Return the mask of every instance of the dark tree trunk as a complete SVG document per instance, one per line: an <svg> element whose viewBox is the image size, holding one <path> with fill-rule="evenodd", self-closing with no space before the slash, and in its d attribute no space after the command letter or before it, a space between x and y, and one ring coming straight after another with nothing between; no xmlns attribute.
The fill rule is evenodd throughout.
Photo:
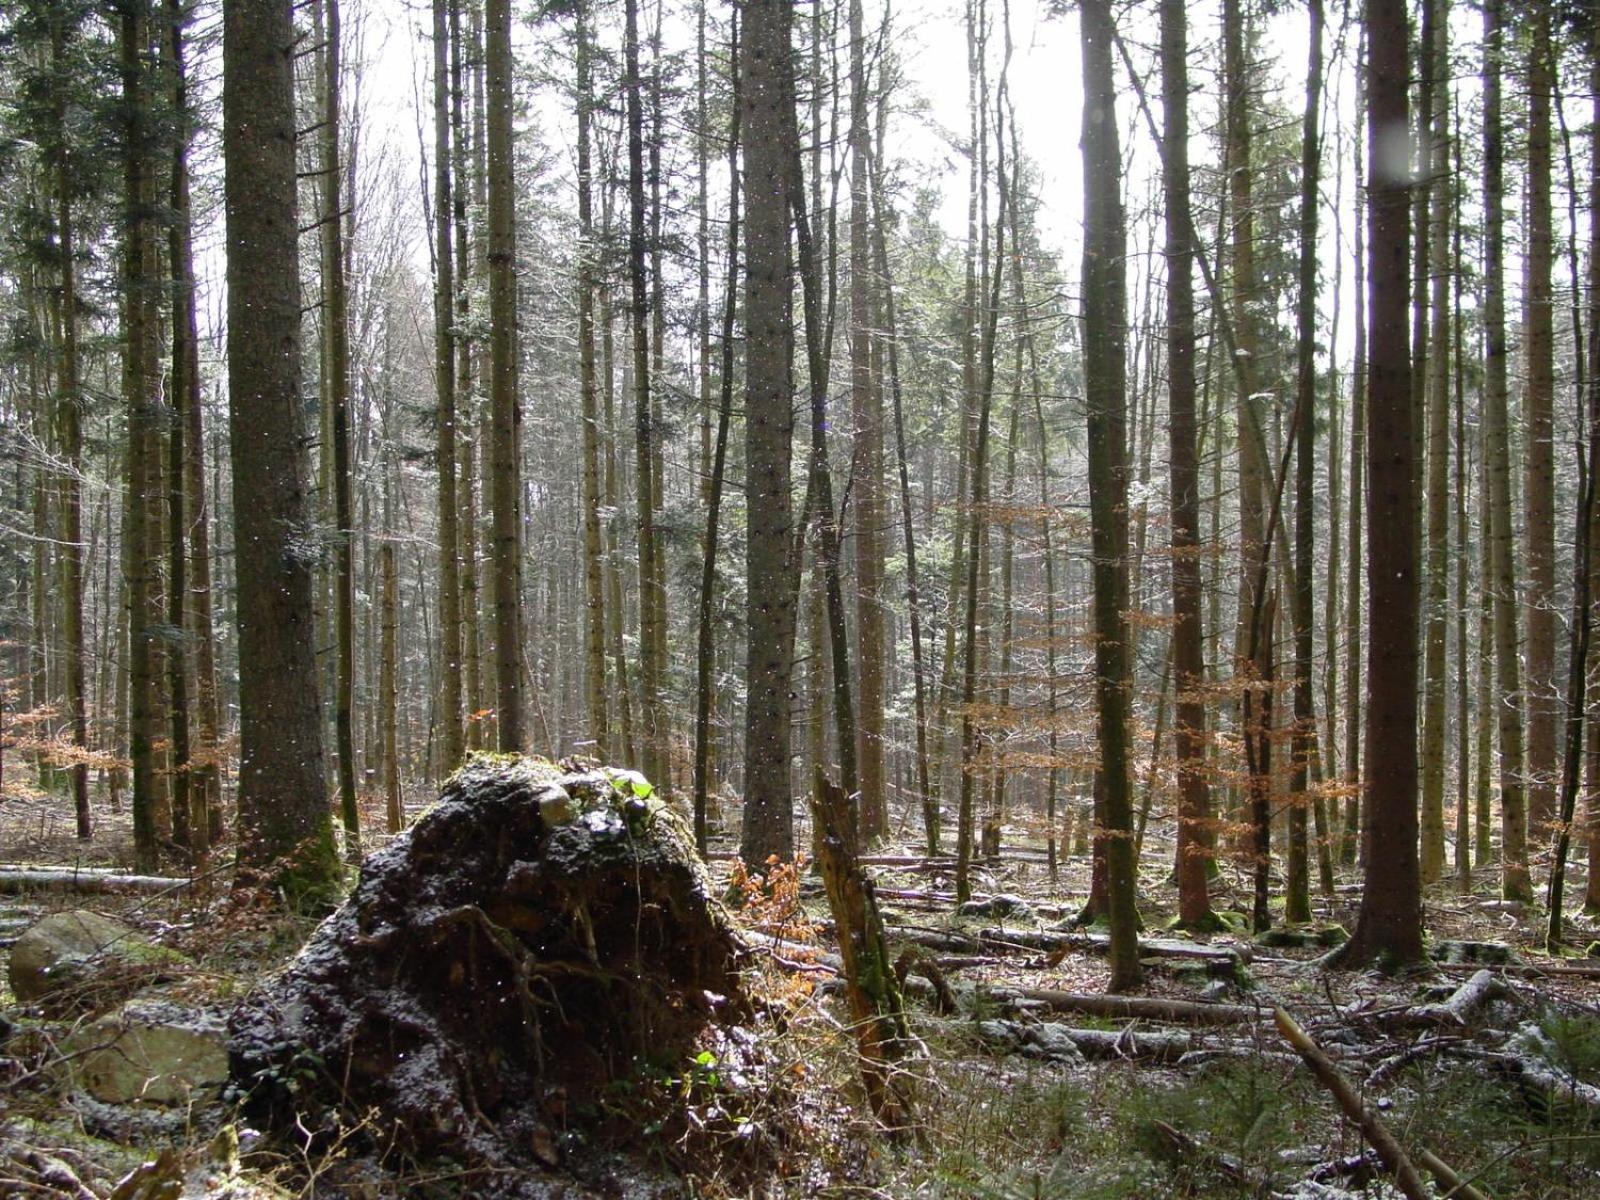
<svg viewBox="0 0 1600 1200"><path fill-rule="evenodd" d="M1124 613L1127 595L1127 507L1125 339L1126 245L1112 51L1114 28L1109 0L1085 0L1080 18L1085 90L1082 139L1085 192L1085 224L1083 261L1084 353L1093 560L1096 697L1103 800L1098 804L1096 837L1105 852L1111 939L1111 991L1135 988L1141 976L1137 947L1136 876L1129 775L1127 634Z"/></svg>
<svg viewBox="0 0 1600 1200"><path fill-rule="evenodd" d="M310 520L299 406L301 360L293 70L294 38L289 0L229 6L224 10L223 99L228 281L230 407L239 634L240 774L240 864L275 875L291 901L321 899L337 887L338 873L323 765L323 736L312 631Z"/></svg>
<svg viewBox="0 0 1600 1200"><path fill-rule="evenodd" d="M1369 152L1368 232L1371 333L1368 399L1368 582L1372 615L1368 650L1367 761L1381 767L1368 772L1365 875L1361 906L1353 937L1334 957L1339 965L1352 966L1378 959L1391 969L1423 960L1420 870L1418 855L1418 623L1419 619L1417 465L1406 316L1409 247L1408 179L1395 169L1392 145L1397 130L1407 128L1406 8L1402 0L1365 0L1369 53L1366 68Z"/></svg>
<svg viewBox="0 0 1600 1200"><path fill-rule="evenodd" d="M493 527L492 564L494 582L497 725L498 750L519 753L526 745L520 651L522 635L520 532L520 408L518 393L515 262L516 240L513 146L513 90L510 0L486 0L486 51L488 250L490 329L489 341L492 442L491 502Z"/></svg>

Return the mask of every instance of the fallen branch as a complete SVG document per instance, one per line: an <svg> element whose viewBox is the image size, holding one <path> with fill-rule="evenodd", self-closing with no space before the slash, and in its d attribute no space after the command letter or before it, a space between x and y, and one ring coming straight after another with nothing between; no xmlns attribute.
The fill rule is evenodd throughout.
<svg viewBox="0 0 1600 1200"><path fill-rule="evenodd" d="M1361 1131L1377 1152L1408 1200L1432 1200L1416 1168L1395 1137L1373 1109L1368 1107L1335 1065L1285 1010L1278 1008L1275 1012L1275 1022L1279 1032L1294 1048L1312 1071L1334 1097L1342 1111ZM1443 1162L1424 1151L1417 1160L1448 1187L1456 1200L1488 1200L1483 1194L1462 1179Z"/></svg>

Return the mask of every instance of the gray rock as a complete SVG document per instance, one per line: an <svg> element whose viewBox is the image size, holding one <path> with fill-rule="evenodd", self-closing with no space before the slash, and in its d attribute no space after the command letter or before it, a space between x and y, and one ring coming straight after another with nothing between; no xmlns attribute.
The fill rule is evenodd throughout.
<svg viewBox="0 0 1600 1200"><path fill-rule="evenodd" d="M218 1088L228 1077L226 1022L220 1013L192 1009L158 998L136 998L80 1028L63 1043L65 1069L73 1084L100 1101L112 1104L143 1102L170 1104L187 1101L197 1088Z"/></svg>
<svg viewBox="0 0 1600 1200"><path fill-rule="evenodd" d="M15 997L22 1002L42 1001L124 967L171 965L184 960L177 952L158 946L119 921L89 910L75 910L48 915L28 929L13 945L9 965L9 981ZM134 981L134 988L150 980Z"/></svg>

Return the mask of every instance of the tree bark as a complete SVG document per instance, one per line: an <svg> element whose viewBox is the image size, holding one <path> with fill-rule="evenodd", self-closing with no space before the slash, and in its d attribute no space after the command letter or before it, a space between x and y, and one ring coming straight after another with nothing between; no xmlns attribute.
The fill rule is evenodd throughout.
<svg viewBox="0 0 1600 1200"><path fill-rule="evenodd" d="M1507 899L1530 901L1533 894L1527 858L1527 816L1524 769L1524 732L1513 519L1508 416L1507 345L1504 309L1503 144L1501 93L1503 42L1502 0L1484 0L1484 167L1484 432L1491 518L1492 586L1494 593L1494 635L1499 717L1499 761L1502 831L1502 895Z"/></svg>
<svg viewBox="0 0 1600 1200"><path fill-rule="evenodd" d="M1308 788L1317 747L1313 684L1315 522L1314 517L1315 454L1317 225L1321 148L1318 136L1321 103L1323 14L1321 0L1309 0L1309 50L1302 134L1299 288L1297 300L1297 397L1295 414L1296 470L1295 580L1292 621L1295 641L1294 718L1287 863L1285 921L1292 924L1310 922L1308 816L1312 801Z"/></svg>
<svg viewBox="0 0 1600 1200"><path fill-rule="evenodd" d="M438 592L441 651L438 725L441 763L447 774L465 758L465 737L462 719L462 673L459 668L462 640L459 510L457 491L458 450L457 373L458 333L454 319L456 284L453 215L455 182L453 178L449 106L450 16L451 0L432 0L434 161L434 366L436 397L435 435L438 517Z"/></svg>
<svg viewBox="0 0 1600 1200"><path fill-rule="evenodd" d="M513 92L510 0L486 0L486 55L487 147L490 397L492 444L491 504L493 528L492 567L494 578L497 726L498 750L517 753L527 746L521 673L522 618L520 534L520 407L518 388L515 263L517 247L513 166Z"/></svg>
<svg viewBox="0 0 1600 1200"><path fill-rule="evenodd" d="M323 734L312 637L311 544L299 410L301 347L292 54L295 43L289 0L225 8L223 101L228 281L230 411L240 655L240 865L274 874L291 904L330 897L339 877L323 767Z"/></svg>
<svg viewBox="0 0 1600 1200"><path fill-rule="evenodd" d="M1179 795L1176 861L1180 922L1189 929L1211 928L1217 921L1209 905L1207 882L1210 810L1206 729L1204 638L1200 568L1200 510L1197 447L1192 222L1190 195L1186 4L1181 0L1163 0L1161 7L1161 67L1165 126L1162 140L1166 226L1169 423L1169 460L1171 507L1172 654L1175 679L1174 733ZM1053 649L1048 669L1053 681L1055 673Z"/></svg>
<svg viewBox="0 0 1600 1200"><path fill-rule="evenodd" d="M1085 227L1083 265L1085 395L1087 406L1093 573L1097 721L1103 794L1096 835L1106 850L1111 947L1111 991L1135 988L1141 975L1137 948L1136 865L1133 851L1128 738L1128 675L1126 626L1127 476L1125 437L1125 235L1112 51L1114 28L1109 0L1084 0L1080 17L1085 89L1082 138L1085 191Z"/></svg>
<svg viewBox="0 0 1600 1200"><path fill-rule="evenodd" d="M746 626L745 806L740 853L750 869L761 870L771 855L784 862L794 858L793 801L789 775L790 726L789 693L797 601L791 580L793 528L790 461L793 436L792 263L789 232L789 160L784 107L790 102L790 6L783 0L744 0L744 35L740 50L747 206L745 235L746 419Z"/></svg>
<svg viewBox="0 0 1600 1200"><path fill-rule="evenodd" d="M1546 839L1556 814L1556 782L1559 772L1557 736L1560 719L1560 685L1556 674L1555 517L1555 464L1553 438L1554 350L1552 276L1553 246L1551 199L1551 95L1554 75L1549 10L1546 0L1531 0L1524 11L1530 33L1527 67L1528 105L1526 211L1523 301L1525 380L1522 401L1522 421L1525 432L1525 519L1527 592L1526 679L1527 711L1527 819L1531 838Z"/></svg>
<svg viewBox="0 0 1600 1200"><path fill-rule="evenodd" d="M1369 631L1367 685L1367 743L1369 762L1383 765L1367 779L1366 859L1362 900L1353 936L1330 960L1349 967L1380 959L1391 968L1423 962L1420 871L1417 846L1418 619L1419 605L1415 430L1411 402L1411 365L1405 318L1409 249L1406 177L1394 164L1393 142L1398 129L1407 127L1406 10L1402 0L1366 0L1365 11L1370 42L1366 70L1368 105L1368 243L1372 325L1369 369L1368 514L1368 585L1374 618Z"/></svg>

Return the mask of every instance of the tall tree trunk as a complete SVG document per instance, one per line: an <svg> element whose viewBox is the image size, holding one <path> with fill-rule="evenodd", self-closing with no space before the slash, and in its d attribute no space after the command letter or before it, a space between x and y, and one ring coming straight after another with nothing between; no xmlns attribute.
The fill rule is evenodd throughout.
<svg viewBox="0 0 1600 1200"><path fill-rule="evenodd" d="M311 571L304 548L309 522L300 416L300 304L291 3L287 0L224 9L223 103L228 276L229 374L239 639L240 770L240 865L273 874L292 903L330 897L338 878L323 763L323 731L312 641Z"/></svg>
<svg viewBox="0 0 1600 1200"><path fill-rule="evenodd" d="M693 800L693 813L697 848L704 854L708 843L708 814L711 768L710 729L714 697L713 680L715 657L714 600L720 515L733 402L735 355L734 338L738 289L738 256L740 207L738 157L741 112L738 67L738 36L736 26L731 36L733 102L728 142L729 199L728 204L727 273L721 331L720 397L715 442L706 497L707 513L698 618Z"/></svg>
<svg viewBox="0 0 1600 1200"><path fill-rule="evenodd" d="M1447 729L1447 632L1449 597L1449 506L1450 412L1449 277L1448 40L1448 0L1429 0L1423 37L1431 36L1431 44L1419 48L1419 58L1426 66L1432 112L1419 114L1419 126L1430 131L1420 155L1430 180L1429 261L1425 266L1431 279L1431 319L1427 356L1419 364L1426 377L1426 617L1423 713L1421 827L1421 868L1424 885L1440 880L1445 866L1444 806Z"/></svg>
<svg viewBox="0 0 1600 1200"><path fill-rule="evenodd" d="M606 688L605 623L599 453L600 441L594 314L596 244L592 213L592 123L593 96L588 0L582 0L575 6L578 140L577 152L579 241L578 324L582 418L582 509L585 594L584 650L586 699L590 736L600 759L609 761L610 741Z"/></svg>
<svg viewBox="0 0 1600 1200"><path fill-rule="evenodd" d="M462 627L459 557L458 434L455 304L454 186L449 108L450 18L451 0L433 0L434 238L434 365L436 396L435 439L438 515L438 590L441 657L439 704L440 757L446 771L452 771L465 755L460 660Z"/></svg>
<svg viewBox="0 0 1600 1200"><path fill-rule="evenodd" d="M902 516L903 546L906 559L906 597L912 665L917 780L927 852L931 857L940 851L940 818L934 781L930 768L926 677L914 515L905 432L904 408L900 370L897 311L884 231L883 191L881 146L873 165L874 219L872 229L875 261L884 300L884 325L888 375L892 401ZM1049 568L1047 533L1046 538L1047 572Z"/></svg>
<svg viewBox="0 0 1600 1200"><path fill-rule="evenodd" d="M331 417L335 532L334 612L336 671L334 712L339 801L347 857L359 862L361 853L354 742L354 519L351 490L350 373L349 326L340 135L341 34L339 0L319 0L325 16L322 93L323 106L319 150L323 203L319 240L323 286L323 325L325 330L327 377L324 382ZM457 707L446 724L453 724L459 738L459 681L454 685ZM447 657L443 674L459 679L459 668ZM456 643L446 643L455 651L459 646L459 629Z"/></svg>
<svg viewBox="0 0 1600 1200"><path fill-rule="evenodd" d="M1519 647L1508 418L1507 347L1504 310L1503 155L1501 92L1503 41L1502 0L1484 0L1484 327L1485 331L1484 434L1492 528L1488 533L1492 550L1492 584L1495 608L1494 633L1499 719L1499 764L1502 828L1502 893L1506 899L1532 900L1532 888L1527 859L1527 817L1524 769L1523 696Z"/></svg>
<svg viewBox="0 0 1600 1200"><path fill-rule="evenodd" d="M64 74L57 85L54 118L59 134L53 182L60 261L60 293L57 305L59 364L57 380L57 434L64 467L60 484L61 530L60 564L65 696L71 738L76 754L70 774L78 839L88 840L93 833L88 784L88 727L85 677L86 653L84 626L84 556L82 512L83 406L77 332L76 229L71 168L66 137L67 100ZM58 10L51 17L52 62L57 73L65 71L67 16Z"/></svg>
<svg viewBox="0 0 1600 1200"><path fill-rule="evenodd" d="M156 455L161 401L161 373L158 357L159 320L156 243L154 225L153 98L148 78L149 0L131 0L122 9L120 36L124 121L123 198L126 223L122 264L124 349L123 388L127 406L127 500L124 548L127 574L130 651L129 739L133 784L134 845L137 868L149 874L157 864L164 797L157 766L159 629L163 620L159 605L160 518L155 506L159 497L160 469Z"/></svg>
<svg viewBox="0 0 1600 1200"><path fill-rule="evenodd" d="M1521 419L1526 434L1524 506L1527 553L1527 627L1526 654L1528 819L1530 837L1544 839L1556 814L1555 783L1559 772L1557 735L1560 718L1560 685L1556 675L1555 516L1555 465L1553 439L1554 357L1552 275L1553 246L1551 200L1551 97L1555 67L1552 56L1549 9L1546 0L1531 0L1525 11L1531 35L1528 47L1527 173L1523 303L1525 374Z"/></svg>
<svg viewBox="0 0 1600 1200"><path fill-rule="evenodd" d="M1295 415L1296 473L1295 579L1292 623L1295 641L1293 754L1287 862L1285 920L1292 924L1311 920L1309 896L1308 812L1312 802L1308 789L1316 749L1313 668L1315 568L1314 517L1315 450L1317 226L1321 148L1318 136L1321 103L1323 14L1321 0L1309 0L1309 50L1302 136L1299 286L1297 301L1297 397Z"/></svg>
<svg viewBox="0 0 1600 1200"><path fill-rule="evenodd" d="M1368 583L1374 617L1368 642L1367 743L1369 762L1382 764L1367 780L1365 884L1356 929L1334 960L1345 966L1361 965L1380 957L1391 968L1421 962L1423 955L1420 871L1417 847L1418 618L1419 612L1416 452L1411 393L1411 365L1405 318L1409 249L1406 177L1394 167L1394 131L1407 127L1406 9L1403 0L1366 0L1365 11L1370 42L1366 68L1369 159L1368 221L1372 326L1369 371L1369 428Z"/></svg>
<svg viewBox="0 0 1600 1200"><path fill-rule="evenodd" d="M1106 853L1111 945L1111 991L1136 987L1141 974L1137 947L1136 880L1129 773L1127 632L1125 628L1127 528L1127 471L1125 439L1125 228L1121 196L1120 155L1112 59L1113 21L1109 0L1084 0L1080 13L1085 92L1082 140L1085 189L1085 223L1083 265L1084 363L1093 558L1096 697L1101 783L1096 834Z"/></svg>
<svg viewBox="0 0 1600 1200"><path fill-rule="evenodd" d="M187 537L186 590L180 629L191 653L190 670L195 686L192 706L195 736L188 759L191 849L198 859L223 833L220 754L221 720L215 670L209 518L205 474L206 453L200 373L188 153L192 114L189 109L184 33L187 17L177 0L167 0L174 111L183 131L173 147L171 265L174 282L173 316L174 368L172 396L179 409L174 421L181 424L184 533ZM182 590L175 579L174 592Z"/></svg>
<svg viewBox="0 0 1600 1200"><path fill-rule="evenodd" d="M986 576L986 535L988 486L988 463L1001 284L1004 273L1005 222L1010 201L1006 177L1003 129L998 129L996 144L996 180L999 202L994 234L994 253L987 294L981 294L982 318L977 352L976 411L967 517L969 523L964 594L965 611L963 645L961 751L955 889L959 902L970 897L969 870L974 828L974 790L978 781L980 749L978 723L975 710L980 649L979 634L980 579ZM996 109L997 126L1002 124L1010 55L1009 30L1007 26L1006 58L1001 72Z"/></svg>
<svg viewBox="0 0 1600 1200"><path fill-rule="evenodd" d="M397 717L398 659L397 632L397 575L393 542L384 541L380 548L381 598L381 640L378 706L382 748L383 776L387 830L391 834L400 832L405 825L398 756Z"/></svg>
<svg viewBox="0 0 1600 1200"><path fill-rule="evenodd" d="M1202 598L1200 572L1200 511L1197 444L1192 222L1190 195L1186 5L1182 0L1163 0L1161 7L1161 67L1165 126L1162 139L1166 226L1169 419L1169 461L1171 504L1172 653L1176 695L1174 732L1179 794L1176 863L1180 920L1186 928L1201 930L1217 923L1209 903L1207 883L1210 807L1207 754ZM1052 648L1048 669L1053 681L1055 673ZM1053 637L1053 618L1046 633Z"/></svg>
<svg viewBox="0 0 1600 1200"><path fill-rule="evenodd" d="M640 626L640 683L645 773L658 788L670 789L663 712L663 662L658 658L664 609L663 574L657 561L659 546L655 527L656 485L655 478L656 435L651 404L650 305L647 266L645 181L645 151L643 129L644 85L640 68L637 0L626 0L625 71L628 138L629 248L628 252L631 301L632 356L635 409L635 477Z"/></svg>
<svg viewBox="0 0 1600 1200"><path fill-rule="evenodd" d="M1600 188L1591 187L1589 194L1589 277L1587 402L1590 439L1600 436ZM1600 720L1591 712L1587 743L1585 815L1588 867L1584 911L1590 914L1600 911ZM1600 25L1591 25L1588 50L1592 113L1590 131L1591 179L1600 179ZM1590 558L1592 574L1589 586L1592 598L1600 588L1600 557L1591 541ZM1600 668L1591 650L1591 670ZM1600 532L1590 528L1590 539L1600 537Z"/></svg>
<svg viewBox="0 0 1600 1200"><path fill-rule="evenodd" d="M740 853L747 866L760 871L772 855L785 862L794 858L793 805L789 771L790 723L789 693L795 625L796 594L791 580L793 528L790 461L793 437L792 264L789 233L790 162L787 147L785 104L790 104L790 7L786 0L743 0L744 34L739 56L747 191L745 243L746 413L746 556L747 696L744 746L746 795Z"/></svg>
<svg viewBox="0 0 1600 1200"><path fill-rule="evenodd" d="M854 421L851 473L854 506L857 648L860 834L865 845L887 832L887 801L885 767L885 660L883 594L883 419L881 390L873 371L876 284L870 246L869 165L871 134L868 116L868 86L861 0L851 0L849 7L850 49L850 343L852 413Z"/></svg>
<svg viewBox="0 0 1600 1200"><path fill-rule="evenodd" d="M493 527L492 566L494 578L497 727L498 750L513 753L525 749L526 738L520 652L522 637L520 529L520 407L518 391L515 265L516 243L513 143L513 93L510 0L486 0L486 70L490 395L492 434L491 502Z"/></svg>
<svg viewBox="0 0 1600 1200"><path fill-rule="evenodd" d="M1361 768L1363 622L1362 618L1363 516L1365 510L1364 465L1366 458L1367 338L1366 235L1365 214L1358 212L1354 230L1354 346L1352 366L1349 467L1347 493L1347 530L1345 707L1344 787L1347 791L1339 860L1345 865L1355 864L1360 845L1361 814L1363 790ZM1354 194L1365 196L1364 128L1365 104L1365 57L1369 43L1363 26L1361 37L1361 66L1357 71Z"/></svg>

